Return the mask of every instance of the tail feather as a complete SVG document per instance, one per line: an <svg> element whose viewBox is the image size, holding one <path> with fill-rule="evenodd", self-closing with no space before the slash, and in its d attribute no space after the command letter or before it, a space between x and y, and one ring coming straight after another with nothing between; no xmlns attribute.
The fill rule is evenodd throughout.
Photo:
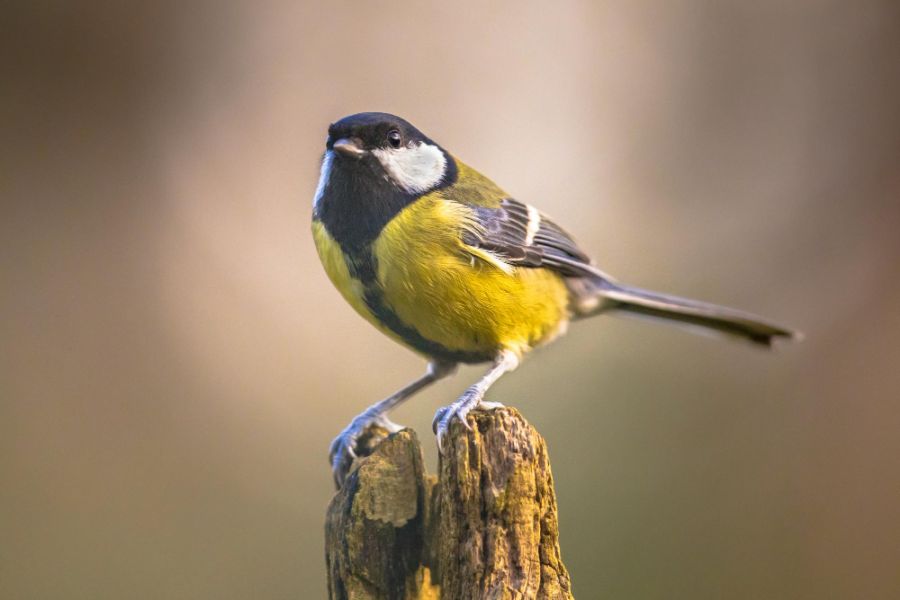
<svg viewBox="0 0 900 600"><path fill-rule="evenodd" d="M701 332L715 333L746 340L759 345L770 347L776 338L797 339L798 333L752 314L730 308L622 285L598 278L589 282L582 280L572 289L576 297L576 315L584 317L599 313L618 313L624 316L632 316L664 321L692 329L700 328Z"/></svg>

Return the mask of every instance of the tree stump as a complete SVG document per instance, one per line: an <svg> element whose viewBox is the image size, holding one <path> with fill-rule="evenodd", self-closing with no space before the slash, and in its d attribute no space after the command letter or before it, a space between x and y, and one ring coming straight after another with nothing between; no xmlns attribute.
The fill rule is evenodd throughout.
<svg viewBox="0 0 900 600"><path fill-rule="evenodd" d="M475 411L468 416L469 430L458 421L452 425L439 465L439 478L425 474L420 444L413 430L406 429L386 437L384 431L373 431L361 450L370 454L356 460L353 471L330 503L326 519L326 551L329 597L333 600L393 600L572 599L571 582L560 557L556 500L545 441L515 408L502 408L490 411Z"/></svg>

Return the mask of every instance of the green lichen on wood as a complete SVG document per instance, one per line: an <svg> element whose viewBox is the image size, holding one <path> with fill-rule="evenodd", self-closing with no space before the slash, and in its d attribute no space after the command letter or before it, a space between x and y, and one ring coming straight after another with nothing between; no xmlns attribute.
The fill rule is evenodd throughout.
<svg viewBox="0 0 900 600"><path fill-rule="evenodd" d="M437 478L424 473L420 443L412 431L404 430L387 438L385 431L374 431L357 451L371 454L356 461L355 469L329 506L326 524L326 552L330 598L380 600L571 599L571 583L560 557L556 500L545 442L515 409L505 408L487 412L475 411L468 418L471 430L456 422L451 429Z"/></svg>

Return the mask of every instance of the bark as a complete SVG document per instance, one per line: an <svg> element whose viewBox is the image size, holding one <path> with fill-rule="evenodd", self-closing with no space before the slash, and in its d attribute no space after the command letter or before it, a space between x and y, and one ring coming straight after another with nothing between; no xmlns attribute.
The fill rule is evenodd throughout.
<svg viewBox="0 0 900 600"><path fill-rule="evenodd" d="M557 507L545 440L515 409L503 408L487 412L475 411L468 417L469 429L457 422L452 425L440 462L438 480L424 472L421 448L414 433L407 429L384 439L383 432L377 432L367 440L372 453L356 461L353 472L331 502L326 518L326 555L330 599L354 599L392 600L407 599L477 600L488 599L572 599L570 579L559 553Z"/></svg>

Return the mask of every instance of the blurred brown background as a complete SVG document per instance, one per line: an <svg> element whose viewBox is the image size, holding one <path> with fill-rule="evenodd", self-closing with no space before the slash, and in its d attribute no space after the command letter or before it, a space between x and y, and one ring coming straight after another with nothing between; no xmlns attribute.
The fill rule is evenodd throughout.
<svg viewBox="0 0 900 600"><path fill-rule="evenodd" d="M422 372L421 360L379 335L345 305L320 268L307 227L327 123L359 110L399 113L522 199L535 203L570 228L604 268L627 282L749 309L805 330L806 342L768 354L638 322L601 319L581 323L497 386L492 398L517 405L547 437L554 461L562 523L562 549L579 598L801 599L900 598L900 64L900 11L896 2L660 2L472 3L329 2L316 6L287 2L3 3L0 110L0 309L0 599L323 598L322 515L332 492L326 453L328 442L354 414ZM479 374L471 367L402 408L395 417L425 437L433 465L430 418Z"/></svg>

